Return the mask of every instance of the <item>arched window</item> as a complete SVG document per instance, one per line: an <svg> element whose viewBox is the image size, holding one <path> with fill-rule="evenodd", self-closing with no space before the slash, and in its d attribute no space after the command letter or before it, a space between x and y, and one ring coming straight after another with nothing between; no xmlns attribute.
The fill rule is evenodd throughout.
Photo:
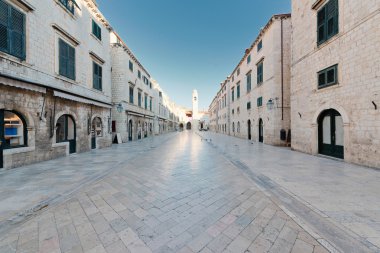
<svg viewBox="0 0 380 253"><path fill-rule="evenodd" d="M3 117L4 123L4 138L5 142L4 145L4 149L9 149L23 147L27 146L27 127L26 122L23 116L17 112L15 111L11 111L3 110L2 114L0 109L0 116Z"/></svg>
<svg viewBox="0 0 380 253"><path fill-rule="evenodd" d="M238 122L237 125L237 132L240 133L240 122Z"/></svg>

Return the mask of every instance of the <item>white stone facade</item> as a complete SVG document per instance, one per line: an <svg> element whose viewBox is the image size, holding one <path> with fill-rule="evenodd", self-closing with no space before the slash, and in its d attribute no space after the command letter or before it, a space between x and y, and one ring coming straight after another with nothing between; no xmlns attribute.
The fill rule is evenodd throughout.
<svg viewBox="0 0 380 253"><path fill-rule="evenodd" d="M19 13L18 20L22 25L25 47L25 57L15 57L11 52L0 50L0 111L17 113L24 122L25 143L15 148L8 148L3 151L3 168L11 168L66 155L71 152L82 152L87 151L94 147L99 148L111 145L110 123L111 117L111 64L109 44L109 32L111 28L105 19L100 13L95 3L89 0L76 0L78 6L74 7L71 12L60 0L30 0L26 1L6 0L0 0L1 8L6 9L12 9L12 13ZM68 78L60 75L60 39L74 49L74 78ZM75 136L72 141L60 141L56 133L64 133L57 128L62 127L59 120L62 115L67 115L71 119L63 122L73 122L69 127ZM93 66L94 62L103 69L101 89L94 89L93 82ZM101 39L94 37L92 30L93 21L97 24L101 32ZM3 143L11 143L14 137L6 134L1 137ZM95 127L94 118L102 122ZM96 130L96 138L91 138Z"/></svg>
<svg viewBox="0 0 380 253"><path fill-rule="evenodd" d="M210 107L210 122L212 130L238 137L262 142L273 145L287 145L289 141L286 135L282 141L280 134L282 129L288 136L290 128L290 66L291 22L291 18L289 13L282 15L276 15L272 17L265 27L261 30L259 35L250 48L246 50L245 54L240 62L229 77L223 82L217 95ZM269 110L267 105L270 100L272 105ZM262 135L260 138L259 130L261 124ZM262 72L257 68L262 64ZM258 81L258 75L262 77ZM258 104L258 98L262 100Z"/></svg>
<svg viewBox="0 0 380 253"><path fill-rule="evenodd" d="M338 7L338 32L322 44L318 44L317 27L317 15L330 2L313 0L301 1L292 0L293 37L292 48L292 81L291 93L292 145L293 149L312 154L317 154L321 152L321 145L325 142L320 131L322 125L321 116L327 110L333 110L339 113L343 125L339 130L337 125L335 133L343 131L342 136L343 156L346 161L369 166L380 167L380 84L380 66L379 62L380 56L380 1L365 0L361 1L337 1ZM322 70L335 65L337 66L337 80L335 84L324 88L319 87L318 73Z"/></svg>
<svg viewBox="0 0 380 253"><path fill-rule="evenodd" d="M167 132L177 130L178 126L178 114L176 106L162 90L157 82L153 80L147 71L135 57L127 46L114 31L111 36L112 72L112 84L113 120L113 139L119 135L122 142L132 141Z"/></svg>

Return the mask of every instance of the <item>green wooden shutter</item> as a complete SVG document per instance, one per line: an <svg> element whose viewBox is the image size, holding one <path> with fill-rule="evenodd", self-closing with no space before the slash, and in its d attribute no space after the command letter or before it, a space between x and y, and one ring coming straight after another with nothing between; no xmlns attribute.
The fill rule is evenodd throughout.
<svg viewBox="0 0 380 253"><path fill-rule="evenodd" d="M99 90L102 90L102 68L103 67L99 66Z"/></svg>
<svg viewBox="0 0 380 253"><path fill-rule="evenodd" d="M68 45L67 44L68 50L68 64L67 62L68 75L67 77L73 80L77 79L76 78L75 73L75 49L72 47Z"/></svg>
<svg viewBox="0 0 380 253"><path fill-rule="evenodd" d="M323 7L322 9L318 11L317 18L318 19L317 22L318 22L317 27L317 36L318 44L323 43L326 39L327 28L326 27L326 7Z"/></svg>
<svg viewBox="0 0 380 253"><path fill-rule="evenodd" d="M8 29L9 11L9 6L4 2L0 0L0 50L5 52L9 52L9 33Z"/></svg>
<svg viewBox="0 0 380 253"><path fill-rule="evenodd" d="M25 15L13 8L11 8L11 21L10 19L11 27L11 34L10 38L11 38L10 50L11 54L22 59L26 58L25 57L25 41L24 37L25 23Z"/></svg>
<svg viewBox="0 0 380 253"><path fill-rule="evenodd" d="M59 74L63 76L66 76L67 74L67 47L66 43L62 40L60 38L59 43Z"/></svg>

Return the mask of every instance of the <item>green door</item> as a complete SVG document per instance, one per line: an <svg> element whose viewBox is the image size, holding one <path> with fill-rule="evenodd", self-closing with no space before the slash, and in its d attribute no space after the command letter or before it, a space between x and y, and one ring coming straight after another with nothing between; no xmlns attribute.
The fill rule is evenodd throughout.
<svg viewBox="0 0 380 253"><path fill-rule="evenodd" d="M344 159L344 140L343 121L342 117L335 109L330 109L325 111L320 115L318 123L318 131L319 153L321 154L333 157Z"/></svg>

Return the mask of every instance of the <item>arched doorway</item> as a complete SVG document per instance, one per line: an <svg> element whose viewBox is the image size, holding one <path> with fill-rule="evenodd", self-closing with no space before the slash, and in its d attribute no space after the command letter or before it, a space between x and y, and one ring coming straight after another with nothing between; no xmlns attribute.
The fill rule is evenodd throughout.
<svg viewBox="0 0 380 253"><path fill-rule="evenodd" d="M27 125L25 120L23 116L19 113L15 111L10 111L1 109L0 112L0 168L3 168L3 149L9 149L18 148L27 146Z"/></svg>
<svg viewBox="0 0 380 253"><path fill-rule="evenodd" d="M191 130L191 123L189 121L186 125L186 129L189 130Z"/></svg>
<svg viewBox="0 0 380 253"><path fill-rule="evenodd" d="M96 138L98 137L102 137L103 133L102 132L102 122L100 118L99 117L95 117L92 122L91 137L91 147L92 149L96 149Z"/></svg>
<svg viewBox="0 0 380 253"><path fill-rule="evenodd" d="M182 131L184 127L183 123L180 123L179 126L180 131Z"/></svg>
<svg viewBox="0 0 380 253"><path fill-rule="evenodd" d="M137 127L138 140L139 139L143 138L142 137L142 133L141 124L139 120Z"/></svg>
<svg viewBox="0 0 380 253"><path fill-rule="evenodd" d="M318 141L319 153L325 155L334 157L344 159L344 140L343 119L340 113L333 109L324 110L320 115L318 119Z"/></svg>
<svg viewBox="0 0 380 253"><path fill-rule="evenodd" d="M56 126L56 141L57 143L64 142L69 142L69 153L75 153L76 151L76 125L74 119L69 115L65 114L60 117L57 121Z"/></svg>
<svg viewBox="0 0 380 253"><path fill-rule="evenodd" d="M248 126L248 139L251 140L251 120L248 120L247 126L248 124L247 128Z"/></svg>
<svg viewBox="0 0 380 253"><path fill-rule="evenodd" d="M259 142L263 143L264 141L264 136L263 129L264 131L263 126L263 121L260 117L259 122Z"/></svg>
<svg viewBox="0 0 380 253"><path fill-rule="evenodd" d="M132 141L133 139L133 124L132 120L129 120L128 127L128 141Z"/></svg>

